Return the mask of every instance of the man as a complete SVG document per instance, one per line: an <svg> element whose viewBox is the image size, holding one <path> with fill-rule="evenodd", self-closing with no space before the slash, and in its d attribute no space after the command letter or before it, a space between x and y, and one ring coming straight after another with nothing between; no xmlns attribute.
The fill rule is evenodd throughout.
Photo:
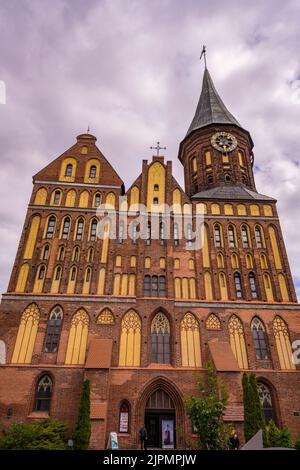
<svg viewBox="0 0 300 470"><path fill-rule="evenodd" d="M141 450L147 450L147 442L146 444L147 438L147 430L144 424L140 430L139 432L141 444Z"/></svg>
<svg viewBox="0 0 300 470"><path fill-rule="evenodd" d="M233 431L233 432L229 440L229 449L232 450L239 450L239 445L240 445L237 433L235 432L237 431Z"/></svg>

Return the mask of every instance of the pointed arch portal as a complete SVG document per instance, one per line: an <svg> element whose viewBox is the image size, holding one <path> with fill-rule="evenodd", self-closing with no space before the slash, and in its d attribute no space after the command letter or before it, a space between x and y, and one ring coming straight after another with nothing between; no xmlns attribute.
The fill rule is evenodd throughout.
<svg viewBox="0 0 300 470"><path fill-rule="evenodd" d="M148 435L147 444L148 448L156 448L173 449L181 446L181 442L184 438L182 433L176 437L176 429L184 429L184 407L182 397L175 384L163 377L159 377L147 384L140 397L138 408L138 421L141 425L144 423L146 427Z"/></svg>

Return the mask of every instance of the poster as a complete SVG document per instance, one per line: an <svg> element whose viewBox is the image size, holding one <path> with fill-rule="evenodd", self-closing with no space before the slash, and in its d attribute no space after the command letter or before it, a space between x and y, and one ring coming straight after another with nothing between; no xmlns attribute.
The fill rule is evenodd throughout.
<svg viewBox="0 0 300 470"><path fill-rule="evenodd" d="M115 432L110 432L109 435L108 444L107 448L110 449L118 449L118 440L117 433Z"/></svg>
<svg viewBox="0 0 300 470"><path fill-rule="evenodd" d="M167 448L171 449L174 448L174 420L170 419L163 419L162 422L162 448Z"/></svg>
<svg viewBox="0 0 300 470"><path fill-rule="evenodd" d="M120 423L119 432L122 433L128 433L129 415L129 413L127 412L121 412L120 415Z"/></svg>

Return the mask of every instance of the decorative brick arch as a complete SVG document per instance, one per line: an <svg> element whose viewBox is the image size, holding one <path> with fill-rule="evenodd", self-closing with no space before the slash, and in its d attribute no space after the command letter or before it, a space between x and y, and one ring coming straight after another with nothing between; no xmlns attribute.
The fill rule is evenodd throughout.
<svg viewBox="0 0 300 470"><path fill-rule="evenodd" d="M181 392L176 385L164 376L160 376L147 382L142 391L136 406L136 419L137 429L140 429L144 422L144 418L146 405L149 398L156 390L161 389L165 391L169 395L173 402L175 409L175 415L177 434L176 441L177 439L177 448L183 448L184 446L186 429L185 414L183 396ZM138 444L138 435L136 438L136 444Z"/></svg>

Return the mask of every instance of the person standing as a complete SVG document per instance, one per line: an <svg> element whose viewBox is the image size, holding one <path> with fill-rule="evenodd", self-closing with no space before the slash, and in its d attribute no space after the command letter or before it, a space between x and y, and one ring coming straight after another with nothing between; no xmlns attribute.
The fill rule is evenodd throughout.
<svg viewBox="0 0 300 470"><path fill-rule="evenodd" d="M229 441L229 449L232 450L239 450L240 443L238 437L237 433L235 431L230 438Z"/></svg>
<svg viewBox="0 0 300 470"><path fill-rule="evenodd" d="M147 442L146 442L148 437L147 434L147 430L145 426L146 425L143 425L139 432L141 445L141 450L147 450Z"/></svg>

